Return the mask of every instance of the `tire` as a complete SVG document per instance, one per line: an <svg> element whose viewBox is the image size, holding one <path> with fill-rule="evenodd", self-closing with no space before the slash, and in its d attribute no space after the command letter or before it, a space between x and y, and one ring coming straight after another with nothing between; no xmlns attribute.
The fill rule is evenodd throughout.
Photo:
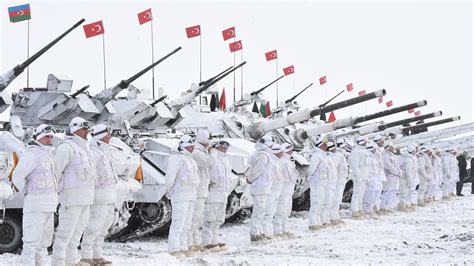
<svg viewBox="0 0 474 266"><path fill-rule="evenodd" d="M226 217L225 221L228 222L235 222L240 216L241 209L240 208L240 199L241 193L240 195L234 192L233 192L228 196L227 200L226 209Z"/></svg>
<svg viewBox="0 0 474 266"><path fill-rule="evenodd" d="M22 221L20 216L16 214L12 214L7 212L5 219L1 225L0 223L0 254L7 253L11 253L18 252L22 244Z"/></svg>

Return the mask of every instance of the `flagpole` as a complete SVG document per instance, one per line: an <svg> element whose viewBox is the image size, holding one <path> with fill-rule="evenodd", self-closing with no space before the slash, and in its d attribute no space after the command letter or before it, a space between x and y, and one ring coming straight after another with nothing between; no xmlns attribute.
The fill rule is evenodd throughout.
<svg viewBox="0 0 474 266"><path fill-rule="evenodd" d="M278 99L279 97L278 98L279 94L278 96L279 91L278 86L278 80L276 83L276 107L278 107ZM276 78L278 78L278 57L276 60Z"/></svg>
<svg viewBox="0 0 474 266"><path fill-rule="evenodd" d="M106 80L106 62L105 45L105 33L102 34L103 40L103 67L104 83L104 89L107 89Z"/></svg>
<svg viewBox="0 0 474 266"><path fill-rule="evenodd" d="M199 39L199 63L200 78L199 80L201 84L202 78L202 41L201 36L202 36L200 32ZM199 103L201 106L202 102L202 98L203 97L199 96Z"/></svg>
<svg viewBox="0 0 474 266"><path fill-rule="evenodd" d="M293 81L294 93L293 93L295 96L296 92L296 88L295 90L296 85L295 84L296 82L295 75L293 77Z"/></svg>
<svg viewBox="0 0 474 266"><path fill-rule="evenodd" d="M240 72L241 74L241 99L243 99L243 72L244 66L241 66ZM240 50L241 54L241 62L240 62L242 65L243 61L243 49Z"/></svg>
<svg viewBox="0 0 474 266"><path fill-rule="evenodd" d="M27 61L29 58L29 48L30 26L30 21L28 18L27 25ZM27 71L27 86L25 87L29 88L29 66L28 64Z"/></svg>
<svg viewBox="0 0 474 266"><path fill-rule="evenodd" d="M233 101L235 104L236 100L236 86L235 77L236 79L235 70L233 73ZM234 51L233 56L233 67L235 67L236 61L236 54ZM235 34L233 40L234 42L235 44L236 39Z"/></svg>
<svg viewBox="0 0 474 266"><path fill-rule="evenodd" d="M152 61L152 65L154 62L154 43L153 26L153 19L149 22L151 22L151 45ZM155 80L154 73L154 66L152 69L152 96L154 100L155 98L155 85L154 78Z"/></svg>
<svg viewBox="0 0 474 266"><path fill-rule="evenodd" d="M199 80L201 83L202 79L202 43L201 36L202 36L200 33L199 38L199 57L200 73L200 80Z"/></svg>

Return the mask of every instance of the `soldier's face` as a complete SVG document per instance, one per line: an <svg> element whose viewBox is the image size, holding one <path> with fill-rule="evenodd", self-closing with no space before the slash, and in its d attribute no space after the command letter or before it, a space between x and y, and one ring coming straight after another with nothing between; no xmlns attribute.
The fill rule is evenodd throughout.
<svg viewBox="0 0 474 266"><path fill-rule="evenodd" d="M87 140L87 136L89 132L89 129L86 128L82 128L74 132L74 134L86 140Z"/></svg>
<svg viewBox="0 0 474 266"><path fill-rule="evenodd" d="M105 143L109 144L110 141L112 137L111 135L107 133L107 135L102 138L101 141L103 141Z"/></svg>
<svg viewBox="0 0 474 266"><path fill-rule="evenodd" d="M190 153L192 153L194 149L194 146L190 146L183 148L185 149Z"/></svg>
<svg viewBox="0 0 474 266"><path fill-rule="evenodd" d="M52 145L52 140L53 136L48 135L46 136L45 136L38 140L38 142L39 142L43 145L49 146Z"/></svg>

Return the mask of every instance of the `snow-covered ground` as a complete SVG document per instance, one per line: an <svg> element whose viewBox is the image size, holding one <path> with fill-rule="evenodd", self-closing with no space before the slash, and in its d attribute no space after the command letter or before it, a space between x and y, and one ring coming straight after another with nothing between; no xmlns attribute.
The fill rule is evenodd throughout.
<svg viewBox="0 0 474 266"><path fill-rule="evenodd" d="M263 265L288 264L295 265L354 264L447 264L474 265L474 195L470 194L470 184L466 184L464 191L465 197L457 197L450 201L433 203L409 213L397 213L380 217L379 220L357 220L345 219L346 225L326 229L315 233L307 231L308 221L306 212L293 213L290 221L294 233L301 237L297 239L254 245L250 245L248 220L226 225L222 229L222 240L230 246L228 251L197 256L178 261L166 253L166 239L162 237L152 237L128 243L106 243L105 252L107 258L113 261L115 265L158 265L183 263L188 264L237 265ZM19 255L5 254L0 256L0 265L19 265ZM343 210L344 217L348 217L348 210Z"/></svg>

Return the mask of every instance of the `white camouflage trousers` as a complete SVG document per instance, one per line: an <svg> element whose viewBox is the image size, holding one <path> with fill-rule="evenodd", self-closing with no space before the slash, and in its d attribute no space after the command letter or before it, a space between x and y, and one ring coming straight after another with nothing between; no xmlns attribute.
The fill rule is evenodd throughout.
<svg viewBox="0 0 474 266"><path fill-rule="evenodd" d="M191 224L191 230L188 237L188 244L189 246L194 245L201 245L201 238L202 232L203 218L206 198L197 198L195 202Z"/></svg>
<svg viewBox="0 0 474 266"><path fill-rule="evenodd" d="M264 234L263 228L264 218L266 210L268 195L264 194L254 194L253 197L253 206L250 224L250 234L254 236Z"/></svg>
<svg viewBox="0 0 474 266"><path fill-rule="evenodd" d="M80 240L89 220L90 210L90 205L81 205L79 206L61 206L59 210L59 224L55 236L55 241L53 246L52 265L74 265L78 263L80 259L78 256L78 248Z"/></svg>
<svg viewBox="0 0 474 266"><path fill-rule="evenodd" d="M202 235L202 245L205 246L211 244L216 244L218 243L217 239L220 226L225 222L226 206L226 201L221 203L206 203L205 206L204 217L204 221Z"/></svg>
<svg viewBox="0 0 474 266"><path fill-rule="evenodd" d="M351 211L352 213L356 213L362 211L362 201L367 184L367 180L355 179L357 180L353 180L353 192L351 200Z"/></svg>
<svg viewBox="0 0 474 266"><path fill-rule="evenodd" d="M115 213L114 204L101 204L97 205L91 205L90 217L89 222L84 232L83 238L81 246L81 254L83 259L98 259L103 258L103 252L102 248L104 241L109 229L113 222Z"/></svg>
<svg viewBox="0 0 474 266"><path fill-rule="evenodd" d="M183 201L175 202L171 199L172 209L172 219L169 232L168 239L168 252L186 251L191 244L187 242L191 233L191 225L195 201Z"/></svg>
<svg viewBox="0 0 474 266"><path fill-rule="evenodd" d="M47 247L51 244L54 231L54 212L29 212L24 210L23 215L22 228L23 226L23 235L22 239L23 243L23 248L20 259L21 265L46 265L45 259L47 255Z"/></svg>
<svg viewBox="0 0 474 266"><path fill-rule="evenodd" d="M310 209L308 214L309 216L309 226L322 226L323 211L326 189L326 180L323 181L319 180L310 183L310 198L311 204Z"/></svg>

